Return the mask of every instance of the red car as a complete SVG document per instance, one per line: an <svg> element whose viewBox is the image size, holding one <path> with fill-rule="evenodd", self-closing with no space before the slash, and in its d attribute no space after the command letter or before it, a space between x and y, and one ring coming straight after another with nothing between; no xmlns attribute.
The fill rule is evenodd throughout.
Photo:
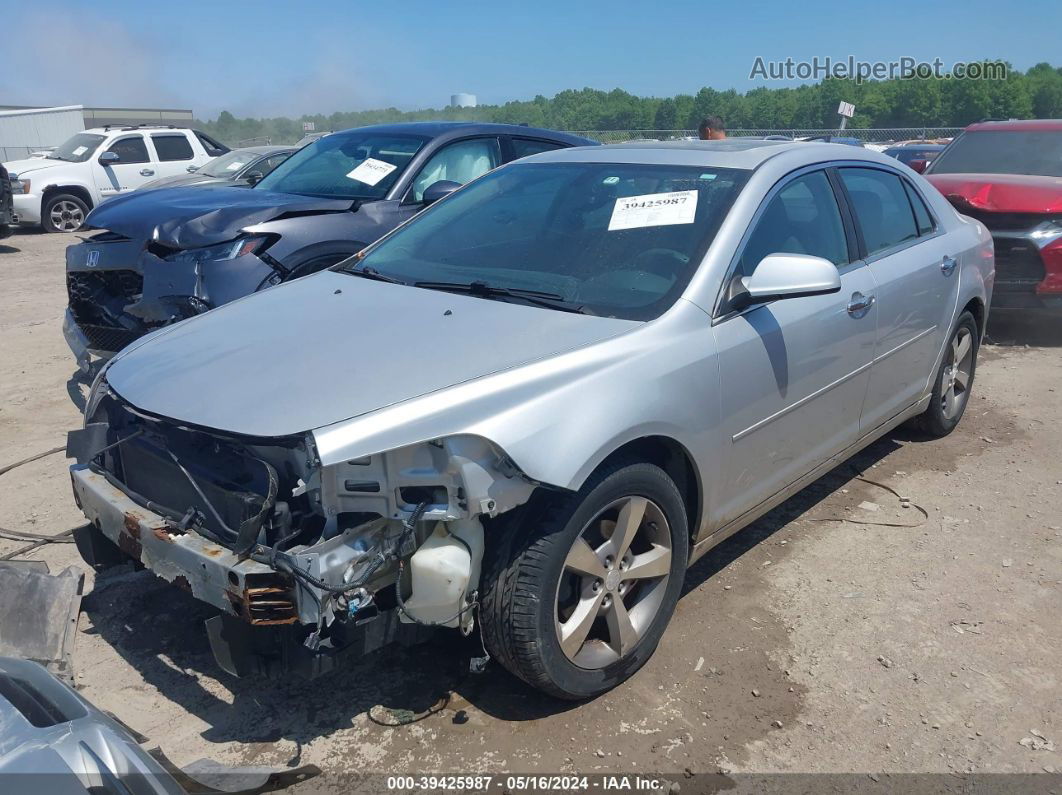
<svg viewBox="0 0 1062 795"><path fill-rule="evenodd" d="M991 232L995 245L996 279L992 304L995 309L1048 309L1062 312L1062 120L980 122L967 127L930 165L924 175L961 213L981 221Z"/></svg>

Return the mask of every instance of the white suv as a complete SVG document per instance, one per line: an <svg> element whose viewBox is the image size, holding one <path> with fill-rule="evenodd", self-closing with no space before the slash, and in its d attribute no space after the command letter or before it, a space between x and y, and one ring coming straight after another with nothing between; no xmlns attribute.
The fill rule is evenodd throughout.
<svg viewBox="0 0 1062 795"><path fill-rule="evenodd" d="M5 163L11 181L15 219L22 224L40 224L46 231L72 232L80 228L91 209L111 197L131 191L154 179L194 171L215 157L228 151L226 147L199 131L167 126L147 126L125 127L113 125L86 130L76 134L43 158L33 158Z"/></svg>

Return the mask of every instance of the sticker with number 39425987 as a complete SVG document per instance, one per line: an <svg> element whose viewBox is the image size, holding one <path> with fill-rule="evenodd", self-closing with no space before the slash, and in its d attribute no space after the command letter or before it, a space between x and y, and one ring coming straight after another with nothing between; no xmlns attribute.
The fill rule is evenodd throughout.
<svg viewBox="0 0 1062 795"><path fill-rule="evenodd" d="M617 198L613 210L608 227L608 231L691 223L695 220L699 192L695 190L687 190Z"/></svg>

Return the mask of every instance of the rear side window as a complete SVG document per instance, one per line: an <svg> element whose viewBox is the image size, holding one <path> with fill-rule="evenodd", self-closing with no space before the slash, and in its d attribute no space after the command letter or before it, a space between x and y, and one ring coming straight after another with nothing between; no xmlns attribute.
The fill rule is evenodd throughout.
<svg viewBox="0 0 1062 795"><path fill-rule="evenodd" d="M807 254L824 258L837 265L847 264L848 260L847 242L840 213L832 187L825 173L820 170L796 178L787 184L772 198L757 222L744 248L739 265L739 272L744 276L750 276L761 260L770 254L783 253Z"/></svg>
<svg viewBox="0 0 1062 795"><path fill-rule="evenodd" d="M190 144L186 137L182 135L153 135L152 140L160 161L175 161L190 160L194 158L194 154Z"/></svg>
<svg viewBox="0 0 1062 795"><path fill-rule="evenodd" d="M513 138L511 141L513 149L513 158L517 159L539 153L563 148L563 145L553 142L539 140L519 138Z"/></svg>
<svg viewBox="0 0 1062 795"><path fill-rule="evenodd" d="M146 144L142 136L137 135L120 139L113 142L107 151L113 152L118 155L120 164L127 164L146 163L150 161Z"/></svg>
<svg viewBox="0 0 1062 795"><path fill-rule="evenodd" d="M919 235L926 235L932 233L935 229L935 225L933 220L923 199L916 189L908 182L904 179L903 184L909 198L915 217L916 224Z"/></svg>
<svg viewBox="0 0 1062 795"><path fill-rule="evenodd" d="M868 256L916 238L919 234L912 209L906 190L900 177L885 171L867 168L846 167L838 170L850 198L854 213L863 235Z"/></svg>
<svg viewBox="0 0 1062 795"><path fill-rule="evenodd" d="M230 151L229 148L202 132L195 131L196 136L209 156L213 157L217 157Z"/></svg>

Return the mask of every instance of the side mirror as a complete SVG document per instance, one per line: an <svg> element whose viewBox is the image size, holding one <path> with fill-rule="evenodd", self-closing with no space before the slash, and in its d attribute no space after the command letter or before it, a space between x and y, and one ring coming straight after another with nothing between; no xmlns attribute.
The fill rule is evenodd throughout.
<svg viewBox="0 0 1062 795"><path fill-rule="evenodd" d="M461 183L447 180L440 180L427 187L423 194L423 201L425 205L429 205L449 195L462 186Z"/></svg>
<svg viewBox="0 0 1062 795"><path fill-rule="evenodd" d="M840 291L841 285L838 269L829 261L823 258L802 254L780 253L767 255L757 266L752 276L741 279L745 298L741 301L745 306L780 299L834 293Z"/></svg>
<svg viewBox="0 0 1062 795"><path fill-rule="evenodd" d="M119 155L112 151L104 151L98 158L98 163L102 166L107 167L118 163L121 159Z"/></svg>
<svg viewBox="0 0 1062 795"><path fill-rule="evenodd" d="M928 166L928 160L924 159L913 159L908 164L909 168L920 174L924 173Z"/></svg>
<svg viewBox="0 0 1062 795"><path fill-rule="evenodd" d="M245 175L244 179L249 185L254 186L264 178L264 174L259 171L253 171Z"/></svg>

